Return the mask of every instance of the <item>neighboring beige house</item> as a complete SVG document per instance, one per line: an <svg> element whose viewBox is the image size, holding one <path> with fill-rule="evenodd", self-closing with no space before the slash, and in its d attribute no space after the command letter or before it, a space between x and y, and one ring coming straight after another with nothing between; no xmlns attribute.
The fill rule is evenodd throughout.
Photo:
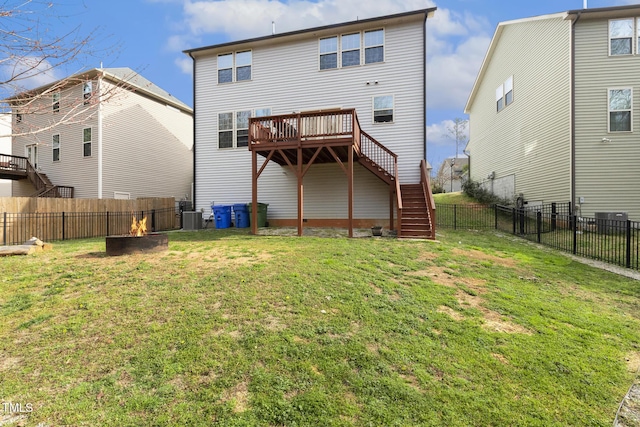
<svg viewBox="0 0 640 427"><path fill-rule="evenodd" d="M374 162L359 138L365 132L397 156L399 184L419 184L421 177L421 161L426 159L426 22L436 9L433 8L198 48L185 51L194 61L195 125L195 208L209 210L210 203L223 204L252 202L252 153L260 155L259 169L258 202L268 203L268 222L272 225L295 225L298 221L317 226L345 226L350 215L359 226L387 224L390 210L396 205L394 174L392 162L384 167L382 157ZM354 142L355 165L351 182L348 155L350 137ZM296 155L296 143L301 151Z"/></svg>
<svg viewBox="0 0 640 427"><path fill-rule="evenodd" d="M456 192L462 191L462 185L467 176L467 172L469 161L468 157L457 156L459 157L451 156L453 157L446 158L441 164L436 176L436 182L441 186L445 193Z"/></svg>
<svg viewBox="0 0 640 427"><path fill-rule="evenodd" d="M58 82L33 90L40 95L31 106L25 102L31 93L20 94L12 99L14 135L12 145L12 154L27 157L30 166L39 172L40 180L49 181L46 187L57 186L56 196L70 196L83 198L111 198L174 197L178 200L190 196L193 179L193 112L190 107L128 68L106 68L91 70L71 77L62 84ZM51 195L52 191L37 186L32 172L21 176L15 176L13 183L13 196Z"/></svg>
<svg viewBox="0 0 640 427"><path fill-rule="evenodd" d="M640 117L635 108L640 103L640 5L577 10L499 23L465 109L470 118L470 141L467 147L470 158L471 179L484 183L502 197L516 198L521 195L527 202L573 202L578 215L592 217L597 212L627 212L631 219L640 220L640 198L635 197L640 189Z"/></svg>

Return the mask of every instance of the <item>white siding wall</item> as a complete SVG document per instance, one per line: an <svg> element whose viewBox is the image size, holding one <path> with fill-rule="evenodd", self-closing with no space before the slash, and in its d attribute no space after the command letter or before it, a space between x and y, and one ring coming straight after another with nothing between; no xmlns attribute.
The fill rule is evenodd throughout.
<svg viewBox="0 0 640 427"><path fill-rule="evenodd" d="M114 192L130 193L131 198L150 197L174 197L179 199L191 194L193 159L192 153L193 129L191 115L136 93L128 93L123 96L116 96L105 103L103 111L103 198L114 198ZM96 132L94 148L97 158L97 134ZM102 82L107 85L111 83Z"/></svg>
<svg viewBox="0 0 640 427"><path fill-rule="evenodd" d="M637 164L640 159L640 69L640 56L608 57L608 20L594 20L578 22L576 33L576 198L583 197L582 215L592 217L595 212L619 211L628 212L630 219L640 221L640 200L637 196L640 188L640 169ZM633 88L633 133L609 133L607 121L608 109L608 88ZM602 138L608 138L612 142L602 142Z"/></svg>
<svg viewBox="0 0 640 427"><path fill-rule="evenodd" d="M533 201L557 202L570 200L570 159L571 155L570 110L571 97L570 70L570 46L571 24L559 18L526 21L506 25L491 57L473 103L469 108L470 118L470 167L472 180L481 182L486 181L489 174L494 171L497 179L515 174L515 194L524 193L525 199ZM495 91L509 76L513 76L514 96L512 104L497 112Z"/></svg>
<svg viewBox="0 0 640 427"><path fill-rule="evenodd" d="M399 156L400 178L401 183L419 183L419 163L424 155L423 67L422 18L413 21L400 26L385 26L385 62L348 68L319 71L318 38L315 34L304 34L300 40L253 47L252 81L217 85L217 54L228 53L231 49L196 59L196 207L208 209L212 200L217 204L247 202L251 201L251 155L247 148L218 150L217 113L271 108L272 114L285 114L297 111L329 107L356 108L362 128ZM346 177L338 165L313 165L305 178L305 218L346 219ZM285 219L297 217L297 199L296 180L288 169L271 162L258 180L259 202L269 203L269 218ZM388 218L388 187L360 166L356 164L355 187L355 218ZM372 124L372 98L381 95L393 95L395 100L394 124ZM335 29L334 35L344 34L348 30ZM382 27L369 25L368 29ZM264 158L258 156L260 164Z"/></svg>
<svg viewBox="0 0 640 427"><path fill-rule="evenodd" d="M52 103L51 97L45 96L37 102L41 105L35 108L48 112L44 114L34 114L24 113L22 122L16 129L20 131L29 129L35 132L29 135L13 138L13 155L26 156L25 145L38 144L38 165L41 171L46 174L54 185L74 186L75 197L88 198L97 198L97 157L83 157L83 128L92 127L97 132L96 106L82 106L82 85L79 85L61 92L60 112L54 114L51 107ZM28 180L13 181L13 196L30 196L35 190ZM67 124L63 124L50 128L51 124L63 119L74 108L84 111L84 115L71 120ZM60 161L53 162L52 138L54 134L60 134Z"/></svg>

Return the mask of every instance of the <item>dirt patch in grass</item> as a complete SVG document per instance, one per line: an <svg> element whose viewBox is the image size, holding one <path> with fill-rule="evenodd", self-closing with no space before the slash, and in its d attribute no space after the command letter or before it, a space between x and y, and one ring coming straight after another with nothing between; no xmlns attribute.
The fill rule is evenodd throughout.
<svg viewBox="0 0 640 427"><path fill-rule="evenodd" d="M0 371L6 371L11 370L19 366L21 362L21 358L17 357L3 357L0 361Z"/></svg>
<svg viewBox="0 0 640 427"><path fill-rule="evenodd" d="M457 248L452 249L452 254L468 258L473 261L487 261L506 267L515 267L519 264L514 259L508 258L505 253L505 257L501 257L496 255L492 255L478 250L473 249L469 250L465 250Z"/></svg>
<svg viewBox="0 0 640 427"><path fill-rule="evenodd" d="M635 373L639 371L640 369L640 353L636 352L632 353L631 353L625 358L629 372Z"/></svg>
<svg viewBox="0 0 640 427"><path fill-rule="evenodd" d="M504 355L497 353L493 353L490 355L502 363L506 365L509 365L509 362Z"/></svg>
<svg viewBox="0 0 640 427"><path fill-rule="evenodd" d="M221 400L224 402L233 401L233 413L240 413L245 412L248 408L248 396L249 394L247 381L239 382L236 386L226 390L223 395Z"/></svg>
<svg viewBox="0 0 640 427"><path fill-rule="evenodd" d="M484 299L479 295L472 295L463 290L459 290L456 294L458 301L461 305L473 308L481 312L483 316L484 322L483 326L487 329L492 331L508 333L517 333L529 335L533 333L526 328L503 318L500 314L487 308L483 305Z"/></svg>
<svg viewBox="0 0 640 427"><path fill-rule="evenodd" d="M447 306L442 306L438 307L437 312L446 314L453 319L457 321L460 321L464 319L464 316L460 313Z"/></svg>

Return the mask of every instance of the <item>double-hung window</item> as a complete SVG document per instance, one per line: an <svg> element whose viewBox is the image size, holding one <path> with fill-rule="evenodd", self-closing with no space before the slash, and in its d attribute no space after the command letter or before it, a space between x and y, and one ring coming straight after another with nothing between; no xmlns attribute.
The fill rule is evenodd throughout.
<svg viewBox="0 0 640 427"><path fill-rule="evenodd" d="M609 52L611 56L622 55L631 55L633 52L634 28L634 19L632 18L625 19L609 20ZM636 30L636 37L638 34Z"/></svg>
<svg viewBox="0 0 640 427"><path fill-rule="evenodd" d="M376 63L384 61L384 29L378 29L380 30L365 31L364 36L365 58L365 64Z"/></svg>
<svg viewBox="0 0 640 427"><path fill-rule="evenodd" d="M388 123L393 122L394 118L394 100L393 96L377 96L373 98L373 119L374 123Z"/></svg>
<svg viewBox="0 0 640 427"><path fill-rule="evenodd" d="M233 148L233 112L229 112L225 113L218 113L218 148Z"/></svg>
<svg viewBox="0 0 640 427"><path fill-rule="evenodd" d="M55 162L60 161L60 135L55 133L52 137L52 145L53 159L51 159Z"/></svg>
<svg viewBox="0 0 640 427"><path fill-rule="evenodd" d="M498 113L507 106L513 103L513 76L511 76L496 89L496 109Z"/></svg>
<svg viewBox="0 0 640 427"><path fill-rule="evenodd" d="M54 113L58 113L60 108L60 93L58 92L56 92L52 94L52 110Z"/></svg>
<svg viewBox="0 0 640 427"><path fill-rule="evenodd" d="M251 111L240 111L236 113L236 147L248 147L249 122L249 118L251 117Z"/></svg>
<svg viewBox="0 0 640 427"><path fill-rule="evenodd" d="M218 83L228 83L233 81L233 53L228 53L230 54L218 55Z"/></svg>
<svg viewBox="0 0 640 427"><path fill-rule="evenodd" d="M608 110L609 132L628 132L632 131L632 98L633 92L631 88L617 88L608 90Z"/></svg>
<svg viewBox="0 0 640 427"><path fill-rule="evenodd" d="M90 81L83 83L83 93L84 105L88 105L90 104L90 100L92 96L93 90L93 85L91 81Z"/></svg>
<svg viewBox="0 0 640 427"><path fill-rule="evenodd" d="M244 51L236 53L235 62L236 60L236 81L251 80L252 53L251 51Z"/></svg>
<svg viewBox="0 0 640 427"><path fill-rule="evenodd" d="M333 69L338 67L338 40L337 36L335 37L331 37L320 39L320 70L329 69Z"/></svg>
<svg viewBox="0 0 640 427"><path fill-rule="evenodd" d="M91 157L92 153L92 128L88 127L90 128L84 128L83 131L83 157Z"/></svg>
<svg viewBox="0 0 640 427"><path fill-rule="evenodd" d="M341 55L342 67L354 66L355 65L360 65L360 33L341 35Z"/></svg>

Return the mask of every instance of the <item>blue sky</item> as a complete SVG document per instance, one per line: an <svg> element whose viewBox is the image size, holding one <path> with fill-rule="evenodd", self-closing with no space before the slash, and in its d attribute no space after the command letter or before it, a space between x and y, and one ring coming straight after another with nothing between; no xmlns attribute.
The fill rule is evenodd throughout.
<svg viewBox="0 0 640 427"><path fill-rule="evenodd" d="M192 105L191 59L180 52L186 49L270 34L275 20L278 33L435 6L439 8L434 18L428 22L428 129L427 158L434 166L455 153L455 143L446 136L446 130L453 118L465 118L463 108L498 22L583 8L583 0L447 0L316 0L312 1L288 0L121 0L53 1L57 18L43 17L43 25L57 34L80 24L83 34L97 29L95 49L100 54L67 70L57 70L56 78L88 68L99 67L101 61L105 67L130 67L187 104ZM640 3L636 0L588 0L588 8L604 7Z"/></svg>

